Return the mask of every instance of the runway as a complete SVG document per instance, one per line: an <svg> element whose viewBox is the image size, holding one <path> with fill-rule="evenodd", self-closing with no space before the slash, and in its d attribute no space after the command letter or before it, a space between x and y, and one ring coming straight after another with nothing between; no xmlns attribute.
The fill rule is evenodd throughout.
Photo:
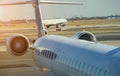
<svg viewBox="0 0 120 76"><path fill-rule="evenodd" d="M7 51L1 51L0 49L0 76L43 76L45 75L41 72L39 71L41 70L36 69L36 66L34 65L34 61L33 61L31 52L30 51L26 54L23 56L18 57L14 56L13 56L9 53ZM5 48L3 49L4 50L5 50ZM4 47L3 45L2 49L3 47ZM1 50L1 46L0 48Z"/></svg>
<svg viewBox="0 0 120 76"><path fill-rule="evenodd" d="M32 58L32 55L30 51L28 53L21 57L12 56L11 54L6 51L5 46L1 46L0 49L0 76L45 76L44 72L43 74L39 69L36 69L36 67ZM112 41L100 41L100 43L112 44L113 45L120 46L120 40L115 40L117 41L114 40ZM2 51L3 50L5 51Z"/></svg>
<svg viewBox="0 0 120 76"><path fill-rule="evenodd" d="M38 68L37 70L32 57L32 52L30 51L26 54L23 56L17 57L19 56L15 57L17 56L12 56L11 54L6 51L5 43L3 42L3 44L1 44L0 49L0 76L45 76L45 74L41 72L40 71ZM92 31L95 35L97 38L98 42L107 44L116 46L120 46L120 37L119 32L120 34L120 29L118 28L112 28L115 27L116 26L111 25L105 25L101 27L100 26L94 27L94 28L93 30L93 26L85 27L80 27L82 26L76 27L77 26L69 27L64 27L66 28L62 27L62 30L64 30L60 32L64 32L62 34L67 31L69 31L68 33L72 31L73 33L77 31L81 30L81 28L87 28L88 31ZM2 42L2 38L4 42L7 38L9 36L14 32L15 33L20 33L24 34L28 37L31 38L35 38L36 36L36 29L34 28L25 28L23 29L9 30L9 32L4 30L2 31L4 32L0 32L0 39ZM108 29L111 31L108 31L104 30L104 27L112 27L110 28ZM48 29L49 31L53 31L53 33L60 33L58 32L54 32L54 29ZM116 27L120 27L117 24ZM99 28L101 29L99 30L95 28ZM101 30L102 27L103 30ZM110 30L115 30L113 31ZM65 35L67 35L66 33ZM117 29L119 30L116 30Z"/></svg>
<svg viewBox="0 0 120 76"><path fill-rule="evenodd" d="M61 27L62 32L63 31L68 30L72 30L78 28L76 29L85 28L83 29L88 28L86 29L91 28L101 28L114 27L119 27L120 25L118 24L111 24L107 25L81 25L75 26L71 26L67 27L69 26L63 27ZM48 31L56 31L55 28L48 28Z"/></svg>

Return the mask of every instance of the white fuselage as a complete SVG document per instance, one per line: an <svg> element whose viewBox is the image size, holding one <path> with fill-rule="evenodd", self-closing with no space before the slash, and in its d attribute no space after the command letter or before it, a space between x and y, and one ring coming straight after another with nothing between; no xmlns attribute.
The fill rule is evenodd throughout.
<svg viewBox="0 0 120 76"><path fill-rule="evenodd" d="M91 42L83 40L74 39L65 37L50 35L42 37L38 39L37 39L34 45L35 49L36 48L34 52L34 57L36 65L40 68L48 68L49 70L49 71L53 72L55 76L119 76L120 74L120 49L119 47L111 46L94 42Z"/></svg>
<svg viewBox="0 0 120 76"><path fill-rule="evenodd" d="M55 26L60 25L63 26L61 25L65 26L67 24L67 20L65 19L51 19L47 20L43 20L43 24L47 26Z"/></svg>

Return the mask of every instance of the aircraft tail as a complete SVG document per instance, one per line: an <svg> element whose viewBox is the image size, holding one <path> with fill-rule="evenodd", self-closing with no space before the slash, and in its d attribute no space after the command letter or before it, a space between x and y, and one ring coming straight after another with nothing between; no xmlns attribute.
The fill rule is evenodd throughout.
<svg viewBox="0 0 120 76"><path fill-rule="evenodd" d="M74 5L83 5L83 3L73 2L67 2L55 1L40 1L39 4L61 4ZM8 3L0 4L0 6L4 6L15 5L20 5L31 4L35 4L37 2L33 1L23 1L25 2L20 2Z"/></svg>
<svg viewBox="0 0 120 76"><path fill-rule="evenodd" d="M36 21L38 29L38 37L40 37L46 35L46 31L43 24L42 19L41 8L40 10L39 4L59 4L72 5L83 5L83 3L73 2L67 2L53 1L40 1L39 3L39 0L34 0L30 1L18 2L10 3L0 4L0 6L6 6L15 5L19 5L32 4L34 8L35 12Z"/></svg>

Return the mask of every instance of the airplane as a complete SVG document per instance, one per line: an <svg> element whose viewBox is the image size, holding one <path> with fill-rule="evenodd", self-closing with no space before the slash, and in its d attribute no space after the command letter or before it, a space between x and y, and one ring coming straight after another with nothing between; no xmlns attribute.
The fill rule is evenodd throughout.
<svg viewBox="0 0 120 76"><path fill-rule="evenodd" d="M47 20L43 20L43 24L48 28L51 26L56 26L57 29L59 27L59 25L63 27L67 24L67 19L49 19Z"/></svg>
<svg viewBox="0 0 120 76"><path fill-rule="evenodd" d="M0 6L9 5L14 5L29 4L33 4L35 10L36 20L38 28L38 38L33 45L34 46L30 46L30 44L29 39L25 36L21 34L17 34L10 36L6 42L6 47L8 52L9 51L12 55L17 56L19 56L24 55L27 51L32 50L33 54L33 58L37 67L41 70L41 71L46 73L46 76L119 76L120 74L120 47L109 45L98 43L95 37L92 33L86 31L84 32L79 32L75 34L72 38L55 35L47 35L47 33L44 27L42 20L42 16L40 6L38 0L33 0L35 1L20 2L16 3L0 4ZM50 1L46 3L49 4L81 4L79 3L59 2L52 2ZM41 3L45 3L47 2L43 2Z"/></svg>
<svg viewBox="0 0 120 76"><path fill-rule="evenodd" d="M52 26L56 26L57 29L59 26L65 27L63 26L67 25L67 21L68 23L67 19L63 18L59 18L61 19L47 19L43 20L44 27L45 26L47 27L45 28L50 28ZM27 21L26 19L26 23L29 23L28 19Z"/></svg>

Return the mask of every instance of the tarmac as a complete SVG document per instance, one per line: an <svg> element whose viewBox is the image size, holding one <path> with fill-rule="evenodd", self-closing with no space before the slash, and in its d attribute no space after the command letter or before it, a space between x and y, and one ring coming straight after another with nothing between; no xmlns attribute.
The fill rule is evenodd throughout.
<svg viewBox="0 0 120 76"><path fill-rule="evenodd" d="M24 55L19 57L20 56L14 56L7 52L6 50L6 46L0 46L0 76L45 76L45 73L41 72L40 69L36 68L36 67L33 60L32 56L32 52L31 51L27 52L28 53ZM99 41L98 42L110 45L112 45L120 47L120 37L119 33L117 34L111 33L109 36L108 34L106 38L106 35L98 34L100 35L96 34ZM70 28L69 28L65 30L71 29L74 27ZM108 24L107 26L103 26L105 27L109 27ZM91 28L90 26L89 28ZM107 39L109 40L106 40Z"/></svg>
<svg viewBox="0 0 120 76"><path fill-rule="evenodd" d="M44 73L43 73L38 69L36 67L32 58L32 55L30 51L26 54L22 56L18 57L19 56L14 56L7 52L5 48L5 46L1 46L3 47L0 47L1 50L1 48L5 51L0 50L0 76L45 76Z"/></svg>

